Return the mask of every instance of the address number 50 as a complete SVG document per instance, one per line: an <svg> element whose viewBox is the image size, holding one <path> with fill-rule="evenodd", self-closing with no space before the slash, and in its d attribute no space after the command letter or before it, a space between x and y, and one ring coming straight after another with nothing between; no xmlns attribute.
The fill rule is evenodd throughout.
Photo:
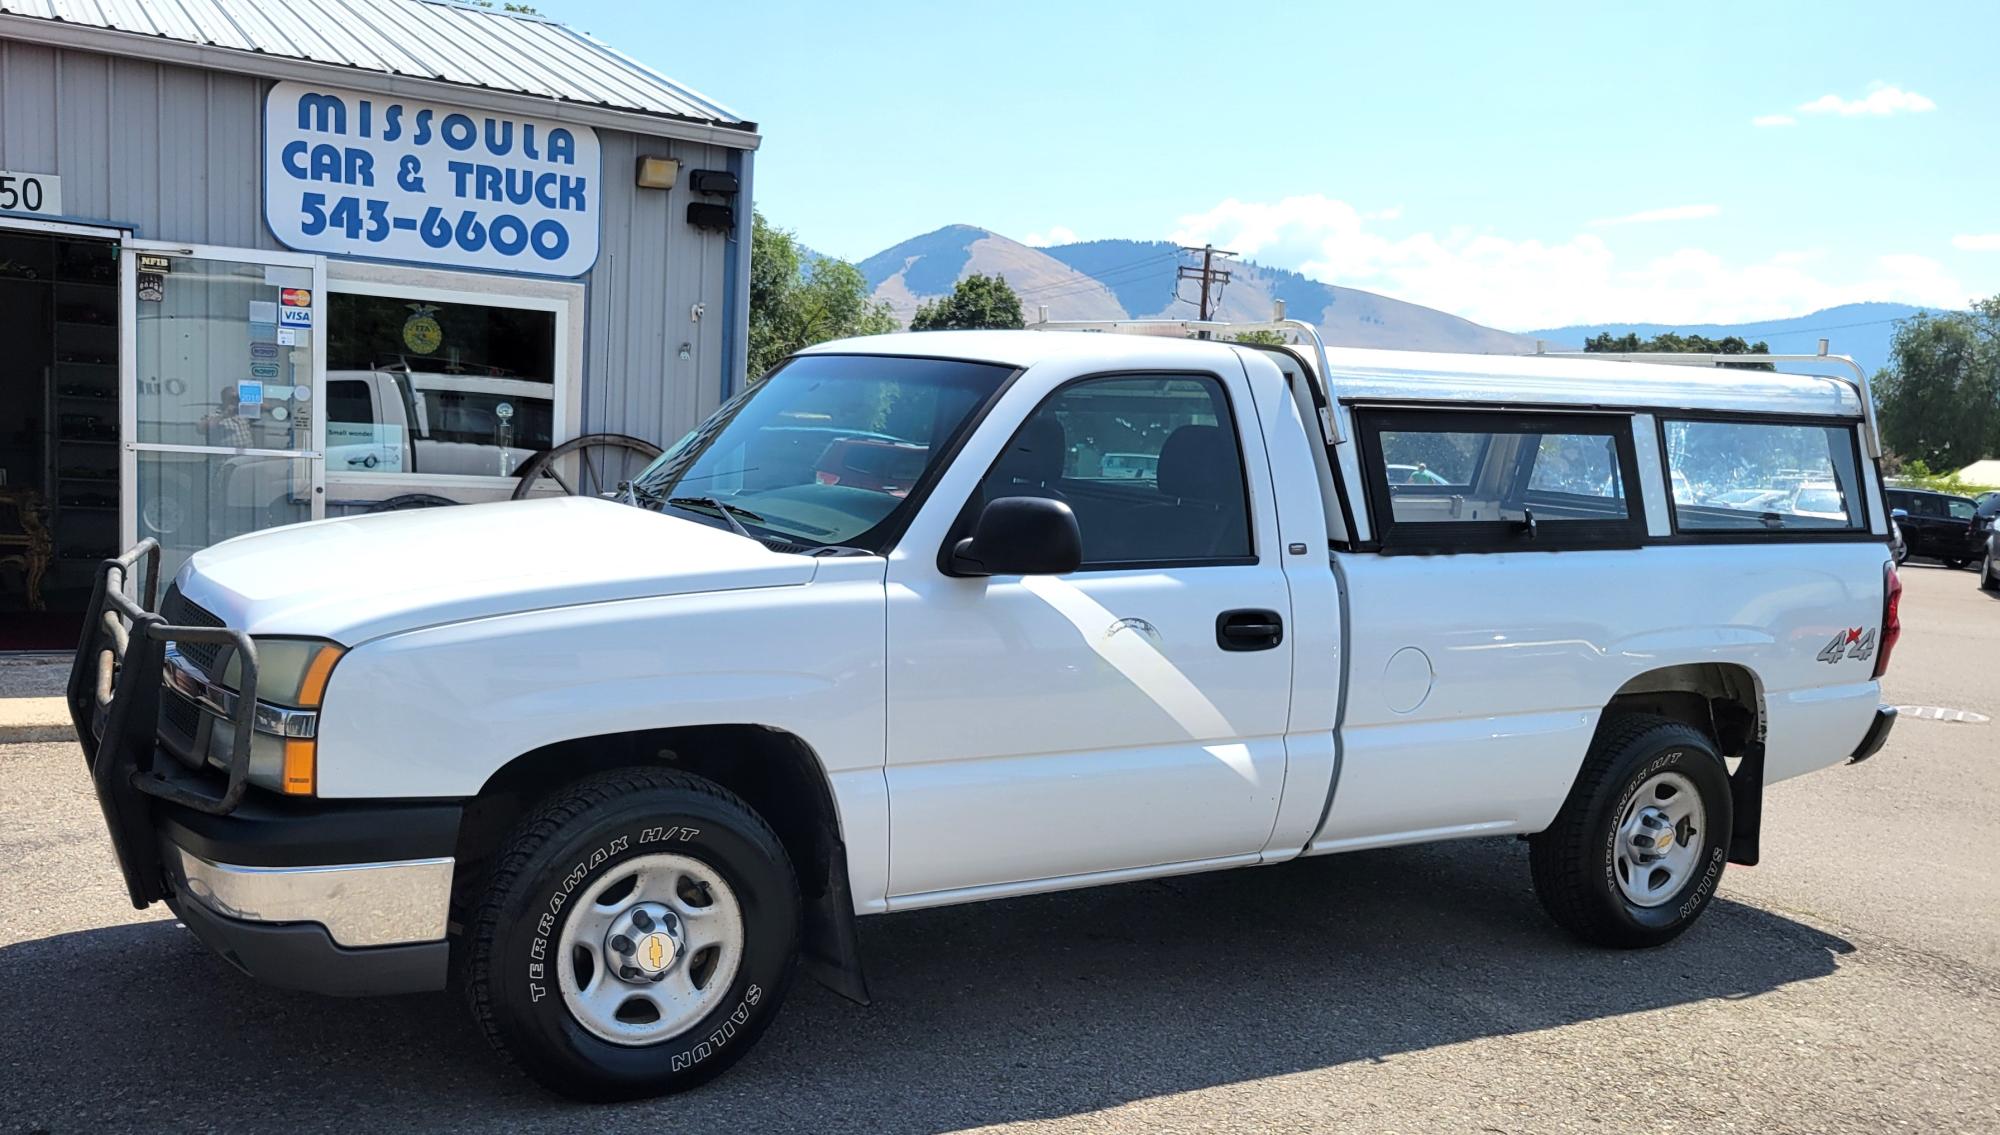
<svg viewBox="0 0 2000 1135"><path fill-rule="evenodd" d="M14 173L0 170L0 211L56 214L61 212L59 179L47 175Z"/></svg>

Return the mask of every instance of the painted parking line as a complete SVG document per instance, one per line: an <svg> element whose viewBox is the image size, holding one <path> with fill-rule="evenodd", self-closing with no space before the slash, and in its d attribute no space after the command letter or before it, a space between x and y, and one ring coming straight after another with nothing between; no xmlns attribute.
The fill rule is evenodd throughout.
<svg viewBox="0 0 2000 1135"><path fill-rule="evenodd" d="M1901 705L1896 707L1900 716L1951 723L1984 724L1991 721L1990 716L1973 711L1937 706Z"/></svg>

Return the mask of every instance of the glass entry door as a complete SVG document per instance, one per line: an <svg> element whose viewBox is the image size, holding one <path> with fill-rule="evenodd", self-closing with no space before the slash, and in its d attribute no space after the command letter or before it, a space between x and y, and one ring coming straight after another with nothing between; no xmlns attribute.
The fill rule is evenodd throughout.
<svg viewBox="0 0 2000 1135"><path fill-rule="evenodd" d="M151 536L163 545L162 575L171 576L191 553L235 535L321 517L323 510L323 260L297 254L151 245L134 241L123 252L124 359L125 523L127 544Z"/></svg>

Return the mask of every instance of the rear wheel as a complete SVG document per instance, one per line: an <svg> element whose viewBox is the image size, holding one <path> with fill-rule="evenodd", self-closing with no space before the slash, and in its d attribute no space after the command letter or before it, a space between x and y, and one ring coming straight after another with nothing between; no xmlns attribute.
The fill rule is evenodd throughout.
<svg viewBox="0 0 2000 1135"><path fill-rule="evenodd" d="M629 769L593 777L563 791L519 825L505 848L467 932L462 979L474 1016L495 1046L552 1091L587 1100L625 1099L685 1090L719 1074L748 1051L777 1012L795 969L800 902L790 864L778 838L746 804L709 780L662 769Z"/></svg>
<svg viewBox="0 0 2000 1135"><path fill-rule="evenodd" d="M2000 565L1996 565L1993 554L1990 549L1983 559L1980 575L1980 585L1983 590L1992 591L2000 591Z"/></svg>
<svg viewBox="0 0 2000 1135"><path fill-rule="evenodd" d="M1728 857L1733 814L1727 768L1707 737L1686 724L1653 715L1630 714L1602 723L1578 779L1552 826L1530 838L1532 875L1538 897L1553 920L1580 938L1605 947L1630 948L1659 945L1679 935L1698 918L1712 898Z"/></svg>

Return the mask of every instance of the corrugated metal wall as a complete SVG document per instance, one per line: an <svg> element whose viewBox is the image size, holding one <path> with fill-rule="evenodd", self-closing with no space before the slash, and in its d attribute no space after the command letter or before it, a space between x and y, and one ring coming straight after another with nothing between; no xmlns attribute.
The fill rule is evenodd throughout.
<svg viewBox="0 0 2000 1135"><path fill-rule="evenodd" d="M255 78L0 40L0 168L59 175L67 219L130 226L143 238L274 250L280 247L265 227L261 191L261 118L267 81ZM636 188L631 172L640 153L678 157L684 170L729 168L730 150L599 129L603 157L601 254L585 281L588 288L583 395L584 429L628 433L665 445L694 425L719 402L727 363L725 301L727 259L735 251L724 234L694 230L683 221L690 195L684 188L668 193Z"/></svg>

